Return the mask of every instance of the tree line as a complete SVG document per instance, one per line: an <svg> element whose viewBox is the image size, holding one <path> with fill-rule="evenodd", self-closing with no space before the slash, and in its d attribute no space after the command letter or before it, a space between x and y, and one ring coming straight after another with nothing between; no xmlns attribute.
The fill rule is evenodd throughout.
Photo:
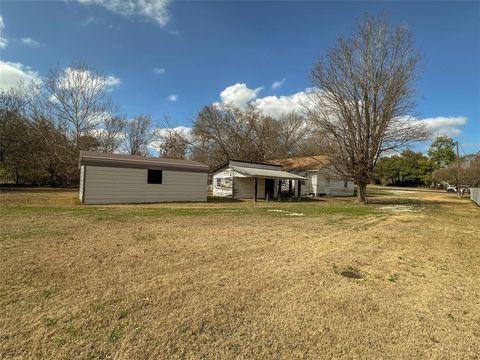
<svg viewBox="0 0 480 360"><path fill-rule="evenodd" d="M399 154L381 158L376 165L373 177L373 181L378 184L396 186L408 186L443 187L445 184L456 185L458 176L458 181L460 185L473 186L480 184L480 154L474 154L459 156L457 170L457 156L455 153L455 143L452 138L444 135L436 138L429 147L427 154L406 149Z"/></svg>

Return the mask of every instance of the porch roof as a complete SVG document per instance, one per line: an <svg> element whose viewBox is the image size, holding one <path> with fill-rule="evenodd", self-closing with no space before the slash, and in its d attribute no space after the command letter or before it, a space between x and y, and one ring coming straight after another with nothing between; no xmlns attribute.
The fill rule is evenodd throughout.
<svg viewBox="0 0 480 360"><path fill-rule="evenodd" d="M232 169L248 177L265 178L277 179L294 180L307 180L307 178L294 174L285 171L277 170L263 169L255 168L251 168L236 166L231 166Z"/></svg>

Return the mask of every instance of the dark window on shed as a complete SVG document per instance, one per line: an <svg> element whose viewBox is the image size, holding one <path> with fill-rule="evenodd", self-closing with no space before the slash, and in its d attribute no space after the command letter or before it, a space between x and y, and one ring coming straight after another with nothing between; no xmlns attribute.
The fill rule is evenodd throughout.
<svg viewBox="0 0 480 360"><path fill-rule="evenodd" d="M163 171L161 170L153 170L149 169L148 172L148 184L162 184L162 179Z"/></svg>

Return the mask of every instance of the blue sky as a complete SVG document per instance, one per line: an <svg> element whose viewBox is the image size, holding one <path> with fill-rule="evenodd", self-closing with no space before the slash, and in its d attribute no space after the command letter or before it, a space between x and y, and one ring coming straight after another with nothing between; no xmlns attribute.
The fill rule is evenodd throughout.
<svg viewBox="0 0 480 360"><path fill-rule="evenodd" d="M339 35L348 36L357 21L364 13L375 14L386 12L395 24L408 24L413 33L415 44L423 55L422 78L417 85L419 119L427 119L433 131L439 134L445 133L459 139L465 152L480 151L480 2L359 2L175 2L151 0L132 1L129 8L121 0L41 1L5 1L1 3L0 40L0 87L6 88L22 77L42 77L53 64L67 65L74 60L82 60L112 78L111 95L127 116L143 113L151 114L158 121L168 114L171 125L188 127L202 105L220 101L239 103L254 101L267 112L277 114L286 109L294 109L304 90L311 86L308 75L316 60L327 52ZM421 144L416 147L423 151L428 144Z"/></svg>

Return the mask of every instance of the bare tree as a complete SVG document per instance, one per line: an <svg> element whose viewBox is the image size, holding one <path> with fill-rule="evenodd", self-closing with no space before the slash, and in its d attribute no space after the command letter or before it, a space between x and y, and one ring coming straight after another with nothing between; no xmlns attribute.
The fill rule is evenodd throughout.
<svg viewBox="0 0 480 360"><path fill-rule="evenodd" d="M464 156L460 160L459 167L453 162L442 168L438 169L433 172L433 177L435 181L454 184L458 181L461 185L465 185L473 187L480 185L480 154L473 154Z"/></svg>
<svg viewBox="0 0 480 360"><path fill-rule="evenodd" d="M159 150L160 156L169 158L182 159L188 158L187 157L189 150L190 141L185 133L178 128L166 127L168 128L164 128L162 133L160 136L160 143Z"/></svg>
<svg viewBox="0 0 480 360"><path fill-rule="evenodd" d="M120 147L122 140L123 132L125 128L127 123L124 117L114 116L106 118L103 122L103 125L98 136L99 147L103 152L108 153L113 153Z"/></svg>
<svg viewBox="0 0 480 360"><path fill-rule="evenodd" d="M280 117L275 122L276 124L274 133L275 139L272 139L273 144L275 144L275 148L271 150L269 158L284 158L299 155L305 148L307 139L312 135L310 130L305 121L305 118L296 112L291 112Z"/></svg>
<svg viewBox="0 0 480 360"><path fill-rule="evenodd" d="M21 85L22 96L26 97L31 119L40 119L51 122L52 126L63 131L70 136L78 149L81 137L91 135L92 130L96 128L103 119L112 115L114 109L107 91L108 83L108 78L89 67L85 63L77 62L64 69L57 66L51 69L43 81L33 82L27 86Z"/></svg>
<svg viewBox="0 0 480 360"><path fill-rule="evenodd" d="M200 139L203 146L211 150L210 156L212 162L217 164L228 159L258 160L259 156L258 151L255 146L256 139L255 132L256 124L261 115L253 106L249 106L245 111L235 107L226 105L221 107L213 105L203 107L194 122L193 131L194 136Z"/></svg>
<svg viewBox="0 0 480 360"><path fill-rule="evenodd" d="M127 151L130 155L142 155L144 156L148 154L148 148L158 137L157 131L152 128L152 118L148 115L139 115L134 118L128 121L124 133L124 141L125 147Z"/></svg>
<svg viewBox="0 0 480 360"><path fill-rule="evenodd" d="M357 196L357 203L368 203L366 188L370 180L376 163L381 154L403 147L412 141L424 139L426 135L425 128L411 118L415 105L413 98L416 75L416 66L420 57L413 49L410 32L404 27L392 27L385 16L375 17L366 16L359 24L356 31L350 39L339 38L336 44L325 57L318 61L311 73L311 80L318 90L310 93L308 102L305 106L307 119L326 137L326 148L339 175L355 179L358 187Z"/></svg>

